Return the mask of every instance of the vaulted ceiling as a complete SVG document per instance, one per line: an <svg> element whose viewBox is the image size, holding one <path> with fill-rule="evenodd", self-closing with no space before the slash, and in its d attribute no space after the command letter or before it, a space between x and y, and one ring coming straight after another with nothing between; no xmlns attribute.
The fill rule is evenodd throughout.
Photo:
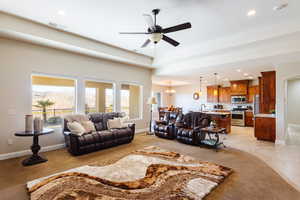
<svg viewBox="0 0 300 200"><path fill-rule="evenodd" d="M103 1L95 0L84 1L76 0L28 0L24 1L12 0L1 0L0 5L1 10L27 18L44 24L55 23L65 30L76 33L123 48L154 57L155 77L158 80L174 78L179 80L196 79L202 74L210 74L218 69L223 79L230 79L243 78L245 73L255 76L261 71L268 70L278 63L285 59L296 59L300 50L299 40L300 36L300 10L300 0L240 0L236 1L230 0L131 0L124 1L116 0ZM147 27L142 14L151 12L155 8L160 8L161 12L158 16L158 23L163 27L167 27L190 21L193 29L167 34L180 42L180 46L175 48L164 42L144 48L139 48L148 36L142 35L120 35L119 31L145 31ZM274 11L274 7L288 2L288 7L279 11ZM250 10L255 10L256 14L252 16L246 15ZM283 51L287 48L291 47L293 51ZM236 72L240 67L242 72ZM282 51L277 50L282 48Z"/></svg>

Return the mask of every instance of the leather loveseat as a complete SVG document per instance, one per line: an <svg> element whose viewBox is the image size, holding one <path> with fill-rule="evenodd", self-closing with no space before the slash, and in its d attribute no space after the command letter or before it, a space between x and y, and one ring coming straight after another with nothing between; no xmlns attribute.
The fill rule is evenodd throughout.
<svg viewBox="0 0 300 200"><path fill-rule="evenodd" d="M211 120L209 116L204 113L198 112L192 112L185 114L181 122L177 121L175 128L176 136L177 140L183 143L195 145L199 144L202 137L201 128L208 127L210 123Z"/></svg>
<svg viewBox="0 0 300 200"><path fill-rule="evenodd" d="M108 119L112 119L116 117L122 117L122 113L113 113L94 113L87 116L89 120L90 120L94 123L96 131L79 136L75 134L71 133L66 124L70 121L74 121L76 115L70 115L65 117L64 120L63 134L64 134L66 145L69 152L73 155L78 155L91 152L110 147L131 142L134 138L135 130L135 124L128 124L128 127L119 129L114 129L108 130L107 123Z"/></svg>

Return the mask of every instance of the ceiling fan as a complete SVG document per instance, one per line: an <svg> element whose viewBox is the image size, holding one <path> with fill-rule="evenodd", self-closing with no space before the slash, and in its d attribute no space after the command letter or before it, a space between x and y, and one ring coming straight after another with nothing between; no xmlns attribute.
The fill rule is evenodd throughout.
<svg viewBox="0 0 300 200"><path fill-rule="evenodd" d="M147 46L151 41L155 43L155 44L159 42L161 39L167 42L176 47L176 45L177 47L180 43L169 37L164 34L191 28L191 23L189 22L174 26L166 28L163 28L159 25L157 25L156 20L156 16L159 14L160 10L161 9L153 9L152 12L154 17L154 21L150 14L143 14L144 17L146 21L148 27L147 32L120 32L120 34L149 34L150 36L150 38L146 40L144 44L141 47L143 48Z"/></svg>

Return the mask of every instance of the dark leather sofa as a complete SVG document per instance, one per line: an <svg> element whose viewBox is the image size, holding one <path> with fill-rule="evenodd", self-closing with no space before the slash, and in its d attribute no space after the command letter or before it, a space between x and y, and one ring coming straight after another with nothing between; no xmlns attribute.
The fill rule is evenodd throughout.
<svg viewBox="0 0 300 200"><path fill-rule="evenodd" d="M208 127L210 123L211 120L209 116L204 113L198 112L191 112L186 114L185 114L182 120L177 122L175 128L176 135L176 139L181 142L186 144L199 145L202 138L202 137L201 128Z"/></svg>
<svg viewBox="0 0 300 200"><path fill-rule="evenodd" d="M181 121L183 116L182 113L172 112L168 112L164 114L164 116L163 120L161 120L155 121L154 130L154 134L159 137L169 139L175 139L176 137L175 127L176 121Z"/></svg>
<svg viewBox="0 0 300 200"><path fill-rule="evenodd" d="M97 113L89 114L88 117L94 124L97 132L88 133L81 136L71 133L67 126L68 118L65 118L64 121L63 133L65 138L66 146L69 152L73 155L79 155L118 145L122 144L129 143L134 139L135 129L135 124L128 124L128 127L120 129L116 129L108 130L107 123L108 119L112 119L116 117L120 117L123 115L120 113L115 113Z"/></svg>

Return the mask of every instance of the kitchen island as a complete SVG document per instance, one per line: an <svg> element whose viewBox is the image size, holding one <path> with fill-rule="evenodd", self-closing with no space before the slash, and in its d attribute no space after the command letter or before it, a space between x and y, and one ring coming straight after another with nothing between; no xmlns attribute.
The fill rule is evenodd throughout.
<svg viewBox="0 0 300 200"><path fill-rule="evenodd" d="M227 134L231 132L231 113L227 111L223 111L217 110L219 111L203 111L203 113L205 113L211 117L211 119L215 121L217 125L218 128L225 128Z"/></svg>

